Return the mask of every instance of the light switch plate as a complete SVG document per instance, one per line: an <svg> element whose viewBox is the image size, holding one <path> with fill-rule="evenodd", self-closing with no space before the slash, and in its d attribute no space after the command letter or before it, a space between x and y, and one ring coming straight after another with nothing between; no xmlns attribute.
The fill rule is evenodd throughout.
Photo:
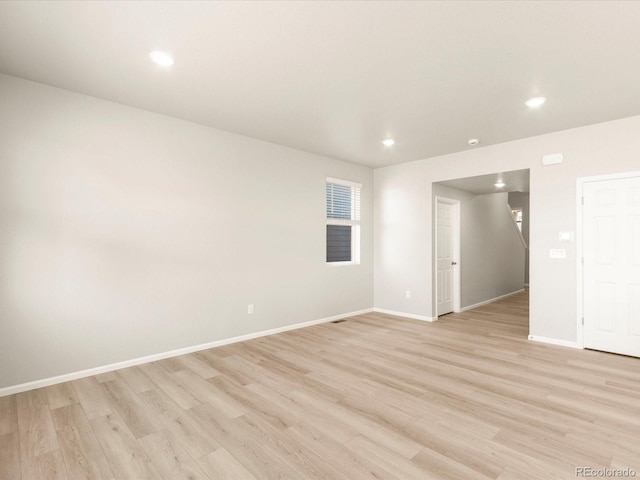
<svg viewBox="0 0 640 480"><path fill-rule="evenodd" d="M573 232L569 231L563 231L559 232L559 240L562 242L571 242L575 239L574 238Z"/></svg>

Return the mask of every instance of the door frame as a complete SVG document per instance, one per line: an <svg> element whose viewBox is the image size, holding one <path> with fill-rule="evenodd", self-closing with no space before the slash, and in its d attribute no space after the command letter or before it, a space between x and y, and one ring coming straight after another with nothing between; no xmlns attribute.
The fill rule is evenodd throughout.
<svg viewBox="0 0 640 480"><path fill-rule="evenodd" d="M453 310L455 314L461 311L460 303L461 279L460 270L461 266L460 261L460 200L450 198L436 195L435 197L433 218L434 232L434 243L435 247L434 254L434 263L433 274L434 290L435 294L434 301L435 318L438 319L438 307L437 300L438 296L437 269L438 230L437 217L437 213L438 203L442 203L452 205L454 214L453 223L453 253L457 263L456 268L453 269Z"/></svg>
<svg viewBox="0 0 640 480"><path fill-rule="evenodd" d="M584 215L583 192L585 183L615 180L620 180L629 178L640 177L640 171L625 172L578 178L576 182L576 210L577 214L576 233L576 240L577 306L577 316L576 320L577 328L576 341L578 348L584 349L584 269L583 261L584 251L583 245L584 239Z"/></svg>

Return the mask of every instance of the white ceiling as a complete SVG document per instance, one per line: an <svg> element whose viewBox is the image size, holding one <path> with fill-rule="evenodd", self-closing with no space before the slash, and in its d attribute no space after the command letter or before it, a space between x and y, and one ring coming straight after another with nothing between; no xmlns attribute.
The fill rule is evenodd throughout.
<svg viewBox="0 0 640 480"><path fill-rule="evenodd" d="M528 169L503 172L439 182L438 184L458 189L479 195L501 192L529 192L529 182L530 174ZM496 187L495 184L501 180L506 185L501 188Z"/></svg>
<svg viewBox="0 0 640 480"><path fill-rule="evenodd" d="M52 2L0 1L0 72L99 97L312 152L375 167L399 163L469 149L468 138L479 137L483 146L550 132L640 114L640 2L589 1L551 2L304 2ZM175 66L165 71L151 63L147 54L155 48L170 51L176 58ZM531 111L522 102L535 95L545 95L549 101L539 110ZM383 147L380 141L389 135L398 141L393 148Z"/></svg>

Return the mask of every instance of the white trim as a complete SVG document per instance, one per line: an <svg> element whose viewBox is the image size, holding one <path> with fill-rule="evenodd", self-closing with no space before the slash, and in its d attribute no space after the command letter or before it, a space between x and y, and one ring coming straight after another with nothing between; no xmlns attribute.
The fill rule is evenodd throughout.
<svg viewBox="0 0 640 480"><path fill-rule="evenodd" d="M584 314L583 307L583 300L584 278L582 259L583 259L583 207L582 203L584 179L578 178L576 184L576 290L576 345L580 348L584 348L584 328L582 320Z"/></svg>
<svg viewBox="0 0 640 480"><path fill-rule="evenodd" d="M373 312L402 317L421 321L432 322L437 321L438 317L431 317L395 311L378 308L373 308Z"/></svg>
<svg viewBox="0 0 640 480"><path fill-rule="evenodd" d="M438 235L437 232L437 206L439 202L445 204L454 206L454 236L453 243L454 255L456 264L453 269L453 312L457 313L461 311L461 279L460 270L461 248L460 233L461 229L460 200L435 195L435 210L433 216L434 244L435 246L433 262L435 264L433 281L435 294L434 298L435 302L435 306L436 320L438 315L437 306L437 242Z"/></svg>
<svg viewBox="0 0 640 480"><path fill-rule="evenodd" d="M472 309L492 303L510 296L523 292L525 289L523 288L494 298L487 300L471 305L462 308L459 312L464 312Z"/></svg>
<svg viewBox="0 0 640 480"><path fill-rule="evenodd" d="M593 176L585 177L578 178L577 181L579 184L583 183L604 181L640 177L640 171L633 171L629 172L624 172L609 174Z"/></svg>
<svg viewBox="0 0 640 480"><path fill-rule="evenodd" d="M25 383L0 389L0 397L36 389L108 372L190 353L257 338L329 322L345 318L372 312L372 308L346 313L272 329L211 342L146 356L66 374Z"/></svg>
<svg viewBox="0 0 640 480"><path fill-rule="evenodd" d="M575 342L573 342L551 338L532 335L528 335L528 339L532 341L549 344L559 346L567 347L572 348L581 349L584 348L580 346Z"/></svg>
<svg viewBox="0 0 640 480"><path fill-rule="evenodd" d="M577 178L576 183L576 274L577 292L576 299L577 303L576 307L576 323L577 327L576 332L576 342L577 348L584 348L584 327L583 323L584 311L584 270L582 260L584 254L583 247L583 237L584 207L582 201L584 183L605 181L640 177L640 171L633 171Z"/></svg>
<svg viewBox="0 0 640 480"><path fill-rule="evenodd" d="M355 182L346 180L339 179L332 177L326 177L326 183L330 183L342 185L346 186L359 188L362 189L362 184L360 183Z"/></svg>
<svg viewBox="0 0 640 480"><path fill-rule="evenodd" d="M327 218L327 224L330 225L349 226L353 226L360 225L360 220L345 219Z"/></svg>

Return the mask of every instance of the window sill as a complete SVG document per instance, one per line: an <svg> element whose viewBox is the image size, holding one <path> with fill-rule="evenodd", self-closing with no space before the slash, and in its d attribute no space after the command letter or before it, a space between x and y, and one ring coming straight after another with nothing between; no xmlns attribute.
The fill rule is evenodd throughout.
<svg viewBox="0 0 640 480"><path fill-rule="evenodd" d="M329 266L343 266L356 265L360 265L360 262L358 261L343 261L341 262L326 262L326 265Z"/></svg>

